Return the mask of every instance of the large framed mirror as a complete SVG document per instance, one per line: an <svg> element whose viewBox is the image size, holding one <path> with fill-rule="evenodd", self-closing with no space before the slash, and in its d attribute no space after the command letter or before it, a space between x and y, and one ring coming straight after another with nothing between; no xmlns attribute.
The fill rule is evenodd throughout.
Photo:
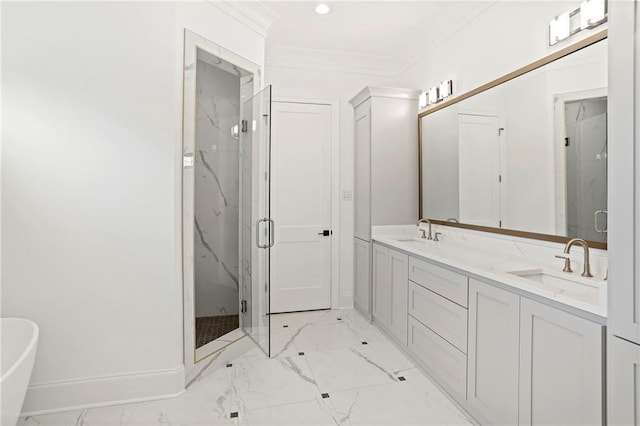
<svg viewBox="0 0 640 426"><path fill-rule="evenodd" d="M593 247L607 249L607 34L605 30L480 87L431 107L418 115L419 135L419 215L437 224L564 243L574 237L584 238Z"/></svg>

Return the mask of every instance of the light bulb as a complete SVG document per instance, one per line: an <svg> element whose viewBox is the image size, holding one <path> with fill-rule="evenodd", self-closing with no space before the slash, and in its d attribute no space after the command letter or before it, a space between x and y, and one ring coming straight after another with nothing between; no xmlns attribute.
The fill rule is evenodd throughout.
<svg viewBox="0 0 640 426"><path fill-rule="evenodd" d="M331 9L328 5L324 3L321 3L317 5L315 9L315 12L321 15L323 15L328 14L331 10Z"/></svg>

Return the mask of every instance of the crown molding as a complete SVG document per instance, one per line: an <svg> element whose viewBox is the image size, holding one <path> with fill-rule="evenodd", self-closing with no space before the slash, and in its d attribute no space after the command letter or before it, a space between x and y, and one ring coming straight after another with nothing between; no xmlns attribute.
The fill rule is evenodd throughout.
<svg viewBox="0 0 640 426"><path fill-rule="evenodd" d="M356 95L349 101L354 108L356 107L371 97L379 97L412 100L417 101L420 92L419 90L411 89L387 87L381 87L367 86Z"/></svg>
<svg viewBox="0 0 640 426"><path fill-rule="evenodd" d="M278 14L270 8L262 1L243 2L228 0L207 0L208 3L224 12L257 33L266 38L268 30L272 23L279 18Z"/></svg>
<svg viewBox="0 0 640 426"><path fill-rule="evenodd" d="M304 70L313 70L388 77L395 77L413 62L413 57L408 55L404 52L388 56L366 55L343 52L274 45L267 45L266 65L271 67L290 68Z"/></svg>

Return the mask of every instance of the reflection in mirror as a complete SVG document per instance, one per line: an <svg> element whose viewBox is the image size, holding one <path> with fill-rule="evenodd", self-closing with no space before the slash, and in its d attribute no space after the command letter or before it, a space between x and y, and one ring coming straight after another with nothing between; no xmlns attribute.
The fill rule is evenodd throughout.
<svg viewBox="0 0 640 426"><path fill-rule="evenodd" d="M606 243L607 177L607 40L604 39L537 68L533 66L520 75L473 95L421 114L421 217L464 224L570 238L579 237L594 242Z"/></svg>

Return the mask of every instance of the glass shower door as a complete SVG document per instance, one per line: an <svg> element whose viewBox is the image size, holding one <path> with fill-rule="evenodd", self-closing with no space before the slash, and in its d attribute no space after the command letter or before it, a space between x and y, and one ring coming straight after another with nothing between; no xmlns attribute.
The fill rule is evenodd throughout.
<svg viewBox="0 0 640 426"><path fill-rule="evenodd" d="M270 250L274 242L274 224L270 217L271 117L271 85L267 87L243 104L241 126L241 192L240 196L241 234L241 271L240 278L243 297L242 304L242 328L263 350L269 357L270 353L270 324L269 320L270 306Z"/></svg>

